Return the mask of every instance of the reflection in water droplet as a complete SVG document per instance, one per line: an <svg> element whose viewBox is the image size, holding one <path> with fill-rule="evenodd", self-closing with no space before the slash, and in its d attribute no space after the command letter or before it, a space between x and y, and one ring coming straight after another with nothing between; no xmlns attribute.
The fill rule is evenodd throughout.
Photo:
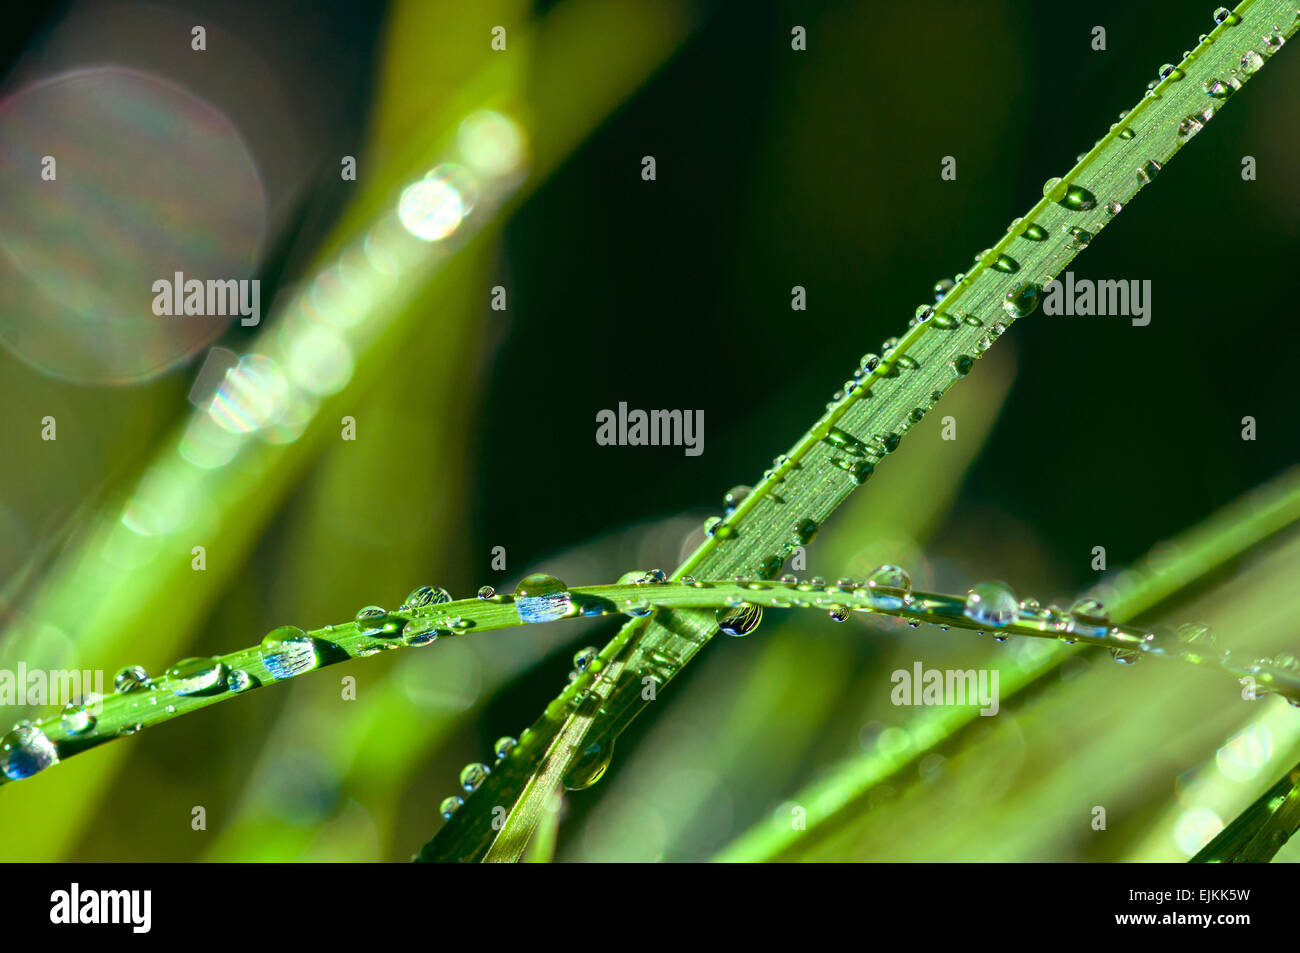
<svg viewBox="0 0 1300 953"><path fill-rule="evenodd" d="M464 803L464 799L459 796L449 796L442 801L440 807L440 812L444 819L449 820L452 816Z"/></svg>
<svg viewBox="0 0 1300 953"><path fill-rule="evenodd" d="M715 614L720 630L727 635L735 637L743 637L754 631L762 621L762 606L743 604L737 607L717 610Z"/></svg>
<svg viewBox="0 0 1300 953"><path fill-rule="evenodd" d="M114 679L114 690L119 693L126 693L148 689L151 685L151 680L146 670L141 666L126 666L117 672Z"/></svg>
<svg viewBox="0 0 1300 953"><path fill-rule="evenodd" d="M893 610L904 608L910 600L912 583L909 574L897 565L885 564L878 567L870 573L865 581L866 594L869 602L875 608Z"/></svg>
<svg viewBox="0 0 1300 953"><path fill-rule="evenodd" d="M293 677L314 669L319 662L315 642L298 627L287 625L272 630L261 642L262 661L269 674L277 680Z"/></svg>
<svg viewBox="0 0 1300 953"><path fill-rule="evenodd" d="M471 793L477 789L486 780L490 773L488 766L479 762L472 762L463 768L459 777L459 783L464 790Z"/></svg>
<svg viewBox="0 0 1300 953"><path fill-rule="evenodd" d="M581 790L591 787L604 775L612 759L614 745L612 739L588 743L563 778L564 787L569 790Z"/></svg>
<svg viewBox="0 0 1300 953"><path fill-rule="evenodd" d="M965 616L982 625L995 628L1005 627L1015 621L1019 614L1019 604L1011 590L1004 584L997 582L982 582L971 588L968 593L963 610Z"/></svg>
<svg viewBox="0 0 1300 953"><path fill-rule="evenodd" d="M39 727L28 723L20 723L0 740L0 769L10 780L18 780L30 777L59 761L59 756L55 746Z"/></svg>
<svg viewBox="0 0 1300 953"><path fill-rule="evenodd" d="M166 671L166 676L170 681L169 687L173 693L183 696L201 695L217 690L225 691L228 668L223 663L212 658L193 657L181 660Z"/></svg>
<svg viewBox="0 0 1300 953"><path fill-rule="evenodd" d="M555 577L544 573L536 573L523 578L514 592L516 610L521 620L527 623L540 623L564 618L574 613L573 602L565 584Z"/></svg>

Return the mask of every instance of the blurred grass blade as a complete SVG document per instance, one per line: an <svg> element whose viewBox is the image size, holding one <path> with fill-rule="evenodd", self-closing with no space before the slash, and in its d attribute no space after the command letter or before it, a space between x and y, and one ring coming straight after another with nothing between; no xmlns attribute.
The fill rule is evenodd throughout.
<svg viewBox="0 0 1300 953"><path fill-rule="evenodd" d="M1300 522L1300 468L1295 468L1219 511L1139 563L1090 591L1108 605L1113 621L1133 619L1205 581L1212 573ZM829 836L864 806L869 794L940 748L955 745L981 721L975 711L966 707L925 710L912 731L917 743L906 749L883 753L873 750L840 764L825 777L791 796L806 812L805 829L793 830L787 817L767 817L718 854L718 861L741 862L791 859ZM1029 669L1002 671L1001 680L1004 707L1012 707L1039 688L1047 675L1057 672L1063 662L1080 649L1060 643Z"/></svg>
<svg viewBox="0 0 1300 953"><path fill-rule="evenodd" d="M1190 860L1194 863L1267 863L1295 833L1300 826L1300 765L1296 765Z"/></svg>

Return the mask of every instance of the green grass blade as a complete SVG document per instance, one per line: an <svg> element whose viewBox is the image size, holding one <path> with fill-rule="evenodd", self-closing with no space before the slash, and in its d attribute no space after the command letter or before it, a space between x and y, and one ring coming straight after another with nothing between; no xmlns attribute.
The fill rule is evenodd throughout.
<svg viewBox="0 0 1300 953"><path fill-rule="evenodd" d="M831 398L826 414L775 463L748 497L673 575L774 577L783 562L874 469L1011 324L1036 308L1043 286L1063 269L1213 116L1225 101L1206 95L1214 81L1243 86L1275 50L1260 39L1268 32L1289 38L1298 27L1294 5L1274 0L1246 0L1171 70L1061 178L1047 181L1043 199L986 251L935 307L921 306L902 339L884 342L879 358L863 360L862 372ZM627 671L622 685L603 684L597 700L567 688L526 732L517 764L492 775L420 855L427 860L479 860L498 836L526 840L530 832L492 827L491 809L509 804L511 818L536 818L536 809L516 810L534 773L555 771L557 752L551 742L580 720L593 734L574 747L611 751L616 738L648 703L641 690L644 677L662 686L695 657L717 630L709 614L663 610L650 620L630 622L606 647L601 658L620 661Z"/></svg>
<svg viewBox="0 0 1300 953"><path fill-rule="evenodd" d="M1189 861L1195 863L1249 863L1268 862L1295 833L1300 826L1300 765L1296 765L1283 777L1245 810L1196 855Z"/></svg>

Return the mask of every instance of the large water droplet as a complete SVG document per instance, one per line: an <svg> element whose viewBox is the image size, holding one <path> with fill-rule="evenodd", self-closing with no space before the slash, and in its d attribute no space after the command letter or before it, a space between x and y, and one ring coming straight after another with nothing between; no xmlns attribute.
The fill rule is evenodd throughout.
<svg viewBox="0 0 1300 953"><path fill-rule="evenodd" d="M1042 291L1041 287L1034 283L1027 283L1008 292L1005 297L1003 306L1005 311L1015 318L1025 317L1031 313L1037 308Z"/></svg>
<svg viewBox="0 0 1300 953"><path fill-rule="evenodd" d="M405 601L405 607L412 609L417 609L452 601L452 597L448 591L439 587L422 586L415 589L408 595Z"/></svg>
<svg viewBox="0 0 1300 953"><path fill-rule="evenodd" d="M272 630L261 642L262 661L269 674L277 680L293 677L314 669L320 663L315 642L298 627L287 625Z"/></svg>
<svg viewBox="0 0 1300 953"><path fill-rule="evenodd" d="M611 761L614 748L613 739L587 743L562 779L566 790L582 790L592 786L604 775Z"/></svg>
<svg viewBox="0 0 1300 953"><path fill-rule="evenodd" d="M18 725L0 740L0 769L10 780L18 780L30 777L59 761L59 756L55 746L39 727L29 723L23 723Z"/></svg>
<svg viewBox="0 0 1300 953"><path fill-rule="evenodd" d="M903 609L911 598L911 580L907 571L896 565L885 564L878 567L870 573L865 582L868 600L873 607L888 610Z"/></svg>
<svg viewBox="0 0 1300 953"><path fill-rule="evenodd" d="M762 606L745 604L732 608L719 609L715 614L720 630L727 635L735 637L742 637L748 635L758 627L762 620Z"/></svg>
<svg viewBox="0 0 1300 953"><path fill-rule="evenodd" d="M146 670L141 666L125 666L117 672L114 679L114 688L117 693L124 693L145 690L151 687L151 680Z"/></svg>
<svg viewBox="0 0 1300 953"><path fill-rule="evenodd" d="M488 766L479 762L472 762L463 768L459 777L459 783L464 790L472 793L484 782L490 773Z"/></svg>
<svg viewBox="0 0 1300 953"><path fill-rule="evenodd" d="M1019 603L1009 587L999 582L982 582L971 588L968 593L963 610L965 616L982 625L993 628L1005 627L1017 620L1019 613Z"/></svg>
<svg viewBox="0 0 1300 953"><path fill-rule="evenodd" d="M165 672L166 676L172 683L168 686L175 694L185 696L201 695L216 691L224 691L226 687L227 668L223 663L212 658L193 657L180 660Z"/></svg>
<svg viewBox="0 0 1300 953"><path fill-rule="evenodd" d="M555 577L544 573L536 573L525 577L518 585L514 593L516 610L521 620L527 623L537 623L553 621L573 614L574 608L571 596L565 584Z"/></svg>
<svg viewBox="0 0 1300 953"><path fill-rule="evenodd" d="M1096 599L1084 598L1071 605L1070 612L1071 631L1078 635L1097 637L1105 636L1110 629L1109 614L1103 604Z"/></svg>

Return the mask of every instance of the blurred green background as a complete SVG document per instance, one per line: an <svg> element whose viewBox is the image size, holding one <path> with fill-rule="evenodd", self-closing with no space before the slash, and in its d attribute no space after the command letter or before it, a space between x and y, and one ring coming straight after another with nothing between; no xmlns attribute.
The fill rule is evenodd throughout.
<svg viewBox="0 0 1300 953"><path fill-rule="evenodd" d="M613 581L629 568L671 568L730 486L751 482L802 434L862 355L902 329L938 279L962 271L1111 125L1212 24L1210 5L998 2L665 4L561 3L170 4L176 23L213 23L272 79L264 101L194 86L241 130L268 188L269 230L255 267L263 282L263 328L232 328L218 343L240 353L276 330L271 291L311 280L347 238L373 220L469 109L504 108L526 126L533 163L520 193L406 294L355 356L355 373L296 441L219 471L203 538L175 538L138 565L112 564L95 551L97 518L109 524L187 419L201 355L152 378L115 385L72 384L0 353L0 501L5 659L52 653L76 666L164 668L176 658L250 646L275 625L323 626L431 583L463 597L543 568L576 585ZM860 577L882 561L907 566L919 585L953 592L992 576L1046 602L1095 585L1094 546L1118 569L1298 462L1291 385L1300 333L1284 292L1300 234L1298 54L1283 50L1072 267L1077 277L1151 280L1153 321L1035 315L1008 333L943 405L958 419L958 440L943 444L928 421L808 548L808 574ZM487 760L494 738L522 730L561 687L574 649L608 639L618 620L584 620L503 632L347 663L117 741L0 792L0 855L9 860L407 860L441 823L436 808L467 761ZM1183 859L1298 759L1300 715L1275 700L1246 704L1228 677L1171 663L1123 668L1083 655L1043 693L901 773L808 854L826 859L1051 860ZM566 799L557 859L707 859L839 761L908 746L915 710L890 706L890 672L920 658L929 667L1015 666L1039 648L893 624L771 612L753 638L715 641L621 740L607 779ZM1296 649L1298 540L1289 535L1230 563L1149 620L1210 622L1236 653ZM704 409L705 452L595 444L595 412L628 407ZM27 9L5 39L8 91L86 8ZM71 47L86 63L147 60L143 49L100 47L84 33ZM360 156L357 183L334 173L342 154ZM206 545L209 570L190 571L190 546ZM356 417L358 440L339 440L339 415ZM808 312L790 311L791 286L807 288ZM60 421L56 443L38 438L45 414ZM808 50L790 50L791 26L807 27ZM507 287L508 311L489 308L492 286ZM1091 830L1092 806L1107 807L1109 830ZM507 25L507 51L488 46L495 24ZM340 700L341 677L357 678L357 701ZM1241 181L1242 156L1257 158L1258 180ZM643 155L657 159L657 181L640 179ZM207 808L207 831L190 828L193 806ZM1093 26L1106 27L1107 50L1090 49ZM938 176L945 155L957 158L956 181ZM1245 415L1258 421L1258 440L1240 439ZM268 123L275 98L290 124Z"/></svg>

